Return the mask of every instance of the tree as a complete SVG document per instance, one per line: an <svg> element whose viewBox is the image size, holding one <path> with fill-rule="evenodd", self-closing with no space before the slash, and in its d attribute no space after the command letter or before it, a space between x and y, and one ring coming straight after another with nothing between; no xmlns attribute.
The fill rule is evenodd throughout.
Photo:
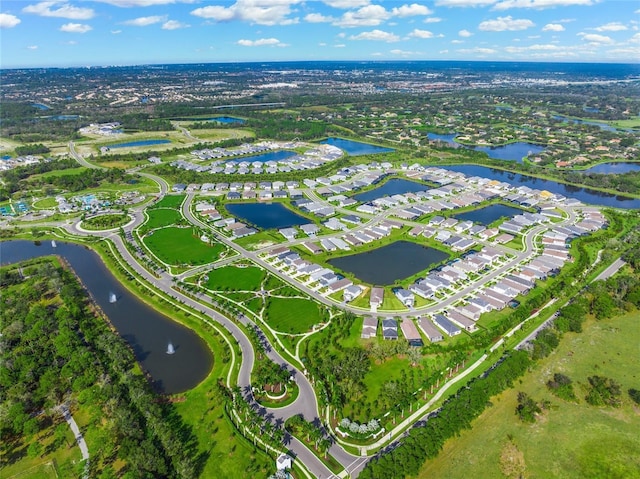
<svg viewBox="0 0 640 479"><path fill-rule="evenodd" d="M30 458L36 458L41 456L43 452L44 449L42 444L38 441L33 441L29 446L27 450L27 453Z"/></svg>
<svg viewBox="0 0 640 479"><path fill-rule="evenodd" d="M536 415L541 413L541 409L535 401L524 392L519 392L517 399L516 413L523 422L534 423L536 419Z"/></svg>

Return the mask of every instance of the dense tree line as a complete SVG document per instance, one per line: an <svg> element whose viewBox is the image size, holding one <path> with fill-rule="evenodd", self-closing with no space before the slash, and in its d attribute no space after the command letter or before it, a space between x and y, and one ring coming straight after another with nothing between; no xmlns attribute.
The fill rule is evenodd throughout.
<svg viewBox="0 0 640 479"><path fill-rule="evenodd" d="M3 458L10 458L23 441L31 441L42 425L42 415L54 417L52 408L62 403L81 403L92 412L91 425L102 430L104 441L99 449L92 452L92 467L103 469L93 471L92 476L101 472L107 477L115 477L114 464L118 463L120 478L197 478L203 460L195 436L178 415L172 405L159 400L144 377L135 372L135 360L124 340L110 330L105 322L92 311L85 292L71 273L45 260L40 265L23 268L18 282L15 273L3 273L3 306L0 310L3 341L3 366L0 370L0 406L4 419L0 424Z"/></svg>
<svg viewBox="0 0 640 479"><path fill-rule="evenodd" d="M79 173L72 175L52 176L29 180L30 187L39 186L51 185L59 189L73 192L97 187L103 182L115 183L119 183L124 181L131 177L124 172L124 170L116 168L102 170L96 169L86 169Z"/></svg>
<svg viewBox="0 0 640 479"><path fill-rule="evenodd" d="M15 147L15 153L20 156L29 155L36 155L49 153L51 150L46 146L40 143L36 144L32 144L21 146Z"/></svg>

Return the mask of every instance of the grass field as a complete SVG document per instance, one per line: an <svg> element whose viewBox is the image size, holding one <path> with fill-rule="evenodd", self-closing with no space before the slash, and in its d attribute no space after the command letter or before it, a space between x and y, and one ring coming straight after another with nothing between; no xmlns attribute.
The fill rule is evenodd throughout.
<svg viewBox="0 0 640 479"><path fill-rule="evenodd" d="M317 304L311 300L298 298L270 298L266 312L267 323L276 330L281 332L294 334L308 332L312 325L317 324L320 320L319 308Z"/></svg>
<svg viewBox="0 0 640 479"><path fill-rule="evenodd" d="M183 218L180 212L174 209L164 208L148 209L147 212L149 219L144 223L143 227L146 231L166 226L170 226L180 222Z"/></svg>
<svg viewBox="0 0 640 479"><path fill-rule="evenodd" d="M208 280L206 284L207 288L212 290L241 291L252 291L257 290L260 286L265 274L264 271L256 267L243 267L228 266L213 270L208 273Z"/></svg>
<svg viewBox="0 0 640 479"><path fill-rule="evenodd" d="M640 409L631 402L626 392L630 388L640 388L640 369L637 362L640 339L640 313L634 312L613 319L587 323L583 334L566 334L557 350L549 357L539 362L515 387L492 399L493 406L487 409L473 424L472 430L463 432L459 438L448 442L437 459L429 462L422 468L419 478L493 478L508 477L501 472L500 459L517 448L525 468L525 477L556 478L568 479L575 478L631 479L640 477ZM623 406L619 409L590 407L584 400L587 377L595 374L612 378L621 384ZM549 400L553 406L534 424L523 424L515 414L518 391L525 391L536 401ZM570 403L553 396L544 385L557 371L567 375L573 380L578 403Z"/></svg>
<svg viewBox="0 0 640 479"><path fill-rule="evenodd" d="M168 227L156 231L151 235L144 238L145 245L162 261L171 265L184 265L182 264L195 265L204 264L217 260L220 254L225 249L223 245L215 243L211 246L197 238L193 236L193 232L192 228L186 228Z"/></svg>
<svg viewBox="0 0 640 479"><path fill-rule="evenodd" d="M150 208L179 208L184 200L186 195L165 195L160 201Z"/></svg>

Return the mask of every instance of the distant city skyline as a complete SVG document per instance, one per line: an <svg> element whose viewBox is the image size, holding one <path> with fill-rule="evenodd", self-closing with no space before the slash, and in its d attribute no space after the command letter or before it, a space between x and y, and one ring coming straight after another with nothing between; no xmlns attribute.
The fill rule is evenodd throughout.
<svg viewBox="0 0 640 479"><path fill-rule="evenodd" d="M3 0L0 6L1 68L130 65L169 63L328 60L464 60L639 63L640 58L640 2L632 0L436 0L427 1L335 0L310 1L298 0L67 0L57 1Z"/></svg>

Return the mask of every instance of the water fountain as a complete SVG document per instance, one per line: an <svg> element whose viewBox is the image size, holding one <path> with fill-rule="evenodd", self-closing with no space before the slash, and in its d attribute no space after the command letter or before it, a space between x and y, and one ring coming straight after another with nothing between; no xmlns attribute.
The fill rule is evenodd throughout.
<svg viewBox="0 0 640 479"><path fill-rule="evenodd" d="M117 301L117 297L115 293L114 292L110 292L109 295L109 303L115 303Z"/></svg>
<svg viewBox="0 0 640 479"><path fill-rule="evenodd" d="M171 341L169 341L166 352L166 354L172 355L175 353L175 349Z"/></svg>
<svg viewBox="0 0 640 479"><path fill-rule="evenodd" d="M54 241L56 240L52 240L51 242L51 246L54 248L58 247L57 246L56 242Z"/></svg>

